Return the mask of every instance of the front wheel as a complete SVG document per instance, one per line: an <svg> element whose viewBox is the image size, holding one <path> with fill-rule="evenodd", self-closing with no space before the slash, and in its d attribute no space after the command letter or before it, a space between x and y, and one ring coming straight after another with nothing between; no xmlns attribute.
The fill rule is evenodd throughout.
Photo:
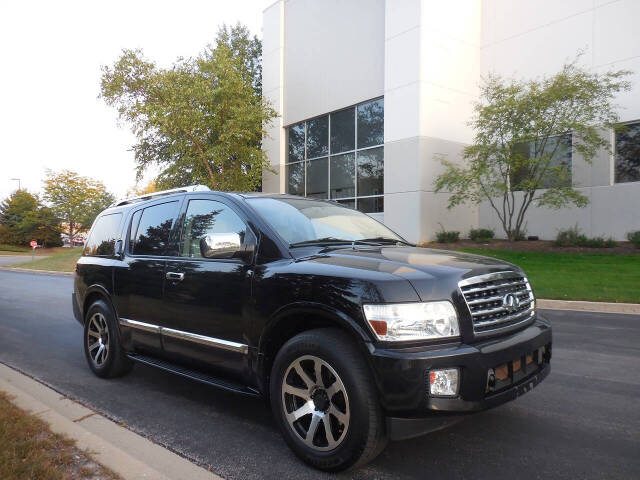
<svg viewBox="0 0 640 480"><path fill-rule="evenodd" d="M383 449L387 441L384 429L384 419L369 370L361 354L347 335L337 329L319 329L302 333L288 341L280 350L275 360L272 372L270 390L273 413L287 443L300 458L314 467L327 471L337 471L362 465L371 460Z"/></svg>

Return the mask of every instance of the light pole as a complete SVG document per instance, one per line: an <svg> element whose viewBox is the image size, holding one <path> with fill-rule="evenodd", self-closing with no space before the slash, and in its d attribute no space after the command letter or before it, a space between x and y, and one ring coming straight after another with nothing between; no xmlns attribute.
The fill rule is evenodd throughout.
<svg viewBox="0 0 640 480"><path fill-rule="evenodd" d="M9 180L13 181L17 181L18 183L18 190L21 190L21 186L20 179L18 178L12 178Z"/></svg>

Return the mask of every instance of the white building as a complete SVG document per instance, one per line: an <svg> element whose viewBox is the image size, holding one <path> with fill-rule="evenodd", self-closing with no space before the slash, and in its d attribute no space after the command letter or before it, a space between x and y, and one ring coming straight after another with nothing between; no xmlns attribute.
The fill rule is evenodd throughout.
<svg viewBox="0 0 640 480"><path fill-rule="evenodd" d="M436 154L443 154L452 160L459 159L462 147L471 142L474 134L468 125L481 76L489 72L526 78L555 73L581 49L588 49L581 62L593 70L633 69L634 90L619 97L621 120L629 123L626 154L612 155L602 151L590 166L573 153L571 182L591 200L587 207L552 210L531 208L526 231L542 238L554 238L558 229L577 225L589 236L603 235L623 239L628 231L640 229L640 34L636 28L640 17L640 1L634 0L279 0L263 12L263 92L280 114L263 145L276 174L264 173L263 191L287 192L338 200L372 214L412 241L432 240L441 223L446 229L466 232L473 227L489 227L503 235L496 216L487 205L469 205L448 210L446 193L434 193L433 179L443 170Z"/></svg>

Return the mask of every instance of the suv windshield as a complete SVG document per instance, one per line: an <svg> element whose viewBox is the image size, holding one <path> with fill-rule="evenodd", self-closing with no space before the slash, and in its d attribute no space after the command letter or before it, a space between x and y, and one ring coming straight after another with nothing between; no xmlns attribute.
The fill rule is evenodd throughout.
<svg viewBox="0 0 640 480"><path fill-rule="evenodd" d="M252 198L248 200L252 206L276 231L290 246L352 242L377 243L386 243L407 242L383 225L365 214L339 205L323 201L289 198Z"/></svg>

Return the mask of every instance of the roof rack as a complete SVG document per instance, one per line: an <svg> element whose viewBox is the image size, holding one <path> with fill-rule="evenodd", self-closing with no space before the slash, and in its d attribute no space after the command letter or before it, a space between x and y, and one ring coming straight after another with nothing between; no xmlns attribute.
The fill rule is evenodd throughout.
<svg viewBox="0 0 640 480"><path fill-rule="evenodd" d="M139 196L127 198L123 200L116 201L115 203L111 205L113 207L125 205L144 201L159 197L168 195L176 193L195 192L202 191L211 191L208 187L204 185L191 185L172 189L155 192Z"/></svg>

